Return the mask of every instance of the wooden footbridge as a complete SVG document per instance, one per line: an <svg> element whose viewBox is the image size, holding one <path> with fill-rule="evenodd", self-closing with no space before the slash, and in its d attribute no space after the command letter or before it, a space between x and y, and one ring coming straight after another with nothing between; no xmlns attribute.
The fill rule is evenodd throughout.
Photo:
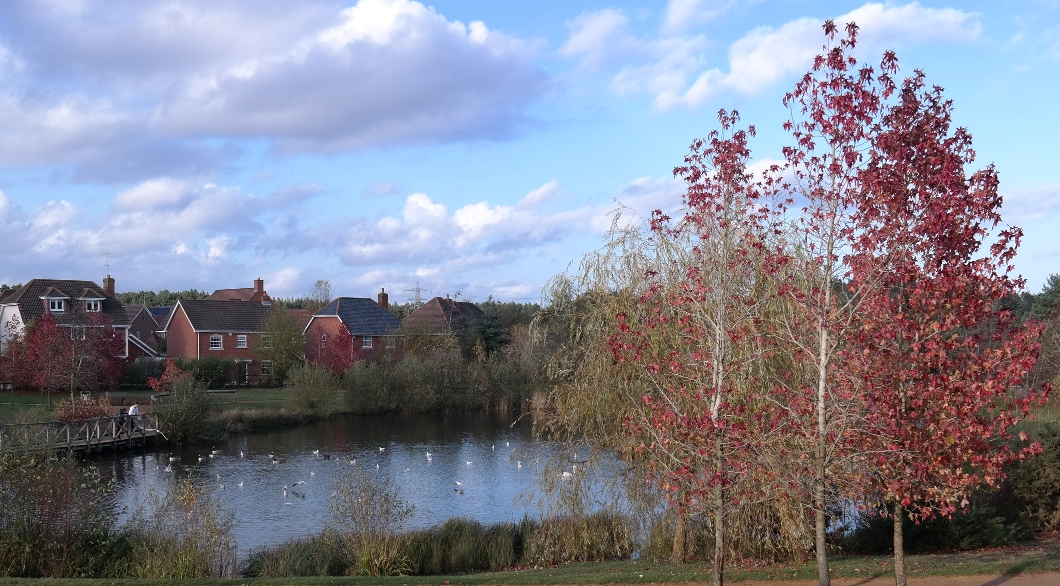
<svg viewBox="0 0 1060 586"><path fill-rule="evenodd" d="M166 438L160 430L158 418L154 413L132 416L126 415L70 421L4 425L0 427L0 450L29 451L56 451L60 450L88 452L124 448L142 445L157 437Z"/></svg>

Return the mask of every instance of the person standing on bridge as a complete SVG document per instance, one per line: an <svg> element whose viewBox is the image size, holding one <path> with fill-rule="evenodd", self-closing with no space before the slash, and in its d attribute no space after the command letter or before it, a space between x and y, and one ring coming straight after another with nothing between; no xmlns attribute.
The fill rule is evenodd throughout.
<svg viewBox="0 0 1060 586"><path fill-rule="evenodd" d="M140 417L139 418L140 413L138 403L134 402L129 409L128 413L130 417L132 430L135 431L141 426L138 425Z"/></svg>

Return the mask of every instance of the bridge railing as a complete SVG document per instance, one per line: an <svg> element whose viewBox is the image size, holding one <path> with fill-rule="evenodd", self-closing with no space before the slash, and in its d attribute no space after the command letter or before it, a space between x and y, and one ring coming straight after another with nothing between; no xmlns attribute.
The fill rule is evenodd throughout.
<svg viewBox="0 0 1060 586"><path fill-rule="evenodd" d="M144 437L158 429L158 417L152 413L131 416L126 415L59 422L51 422L5 425L0 427L0 450L26 450L85 449L97 446L101 447L138 437Z"/></svg>

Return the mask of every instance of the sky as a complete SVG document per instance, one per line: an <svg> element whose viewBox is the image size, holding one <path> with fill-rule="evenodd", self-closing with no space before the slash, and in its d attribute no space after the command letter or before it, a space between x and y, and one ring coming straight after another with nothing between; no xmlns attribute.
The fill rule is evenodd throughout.
<svg viewBox="0 0 1060 586"><path fill-rule="evenodd" d="M790 114L780 102L822 48L822 21L856 22L862 30L856 55L871 64L888 48L896 51L904 75L919 69L955 103L955 122L973 134L978 168L993 164L1000 174L1004 221L1026 233L1015 266L1034 293L1060 268L1060 184L1057 139L1060 134L1060 0L861 2L790 0L553 1L269 0L110 0L9 0L0 4L0 283L16 284L34 278L102 279L109 269L119 291L248 288L260 276L272 297L306 296L319 278L330 280L333 294L369 298L385 286L392 302L448 294L475 300L539 301L543 284L602 243L619 205L643 215L680 206L683 185L672 176L692 142L716 128L718 109L735 109L759 131L750 144L756 164L778 160L790 139L780 126Z"/></svg>

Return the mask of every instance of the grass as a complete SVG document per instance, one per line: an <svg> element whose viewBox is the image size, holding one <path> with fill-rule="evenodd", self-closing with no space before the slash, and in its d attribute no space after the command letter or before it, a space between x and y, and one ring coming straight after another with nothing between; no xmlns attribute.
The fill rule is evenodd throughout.
<svg viewBox="0 0 1060 586"><path fill-rule="evenodd" d="M279 585L300 584L348 584L352 585L383 584L405 585L410 584L506 584L511 586L546 584L616 584L710 582L711 570L708 564L690 563L679 566L648 560L577 563L554 567L442 576L260 578L250 579L138 580L105 580L107 584L153 584L166 585L207 584L212 585L245 584ZM916 555L907 557L907 573L911 577L1060 572L1060 538L1051 538L1010 547L949 554ZM816 569L814 562L756 567L727 567L726 580L732 582L750 581L816 580ZM833 578L861 579L892 576L891 558L887 556L834 556L831 567ZM0 579L0 584L44 586L97 586L105 581L77 579Z"/></svg>

